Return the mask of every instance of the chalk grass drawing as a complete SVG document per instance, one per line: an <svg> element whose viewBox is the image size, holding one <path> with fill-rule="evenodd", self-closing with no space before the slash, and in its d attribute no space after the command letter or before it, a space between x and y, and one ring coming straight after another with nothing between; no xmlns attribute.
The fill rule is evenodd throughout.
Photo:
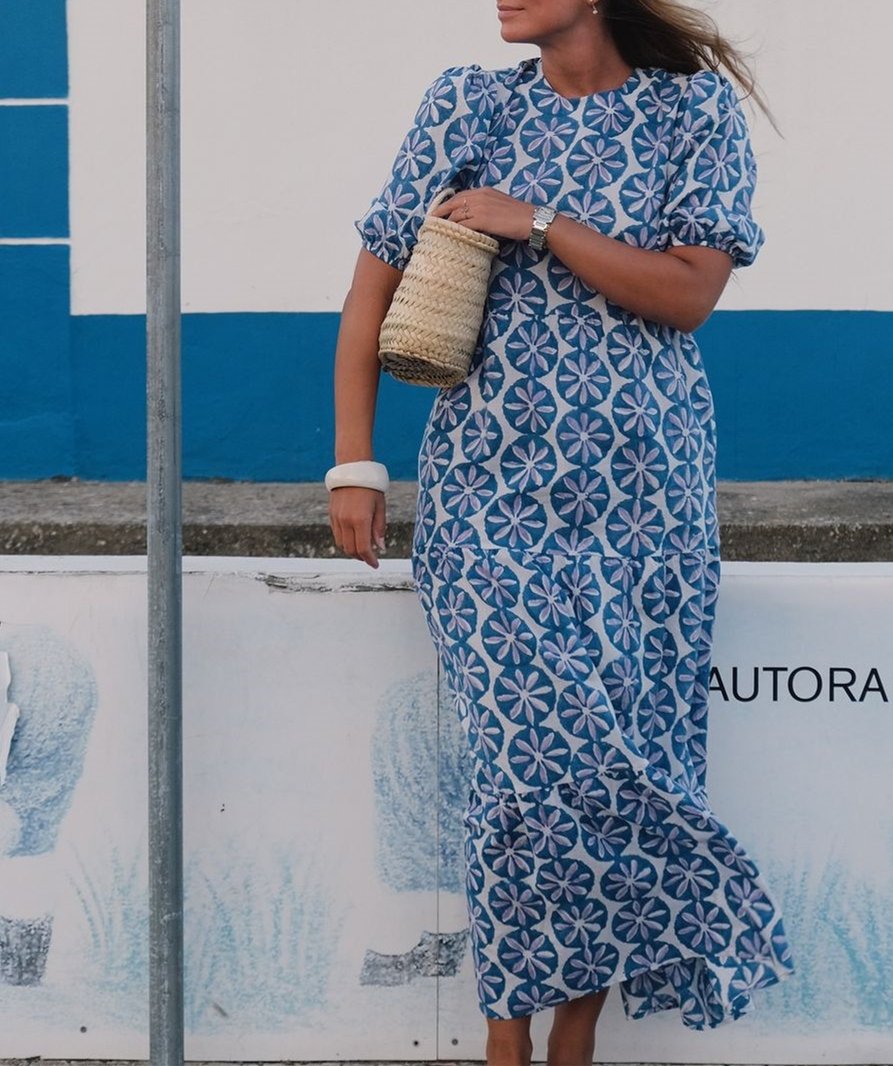
<svg viewBox="0 0 893 1066"><path fill-rule="evenodd" d="M186 1021L193 1031L223 1031L236 1020L237 1027L268 1031L311 1020L327 1008L330 973L348 908L342 887L331 882L321 848L315 846L303 851L276 848L262 854L240 855L239 861L221 865L210 856L187 863L185 919L186 939Z"/></svg>
<svg viewBox="0 0 893 1066"><path fill-rule="evenodd" d="M455 933L434 933L424 930L419 940L409 951L397 954L385 954L367 948L360 972L360 983L384 986L392 986L406 983L417 977L454 976L458 971L467 946L468 928Z"/></svg>
<svg viewBox="0 0 893 1066"><path fill-rule="evenodd" d="M86 863L76 847L70 848L74 863L68 877L81 907L83 942L81 954L88 974L91 995L95 993L106 999L119 991L144 997L148 992L148 929L147 862L144 848L138 846L126 856L118 846L111 846L103 856L94 855L91 866Z"/></svg>
<svg viewBox="0 0 893 1066"><path fill-rule="evenodd" d="M215 855L188 858L184 870L185 1023L192 1033L231 1029L267 1032L307 1020L326 1007L330 972L347 909L337 886L329 882L319 852L296 850L243 853L238 862L221 863ZM127 857L115 846L88 866L79 856L71 880L82 910L82 994L91 1014L128 1022L141 1029L148 988L148 901L146 848L135 849Z"/></svg>
<svg viewBox="0 0 893 1066"><path fill-rule="evenodd" d="M893 1021L893 1005L888 994L893 980L893 886L875 886L840 860L832 860L822 869L764 861L767 878L776 887L792 946L798 960L798 982L785 982L767 992L760 1012L754 1015L753 1027L774 1031L795 1025L798 1031L809 1033L853 1028L854 1022L868 1030L888 1031Z"/></svg>
<svg viewBox="0 0 893 1066"><path fill-rule="evenodd" d="M98 700L92 665L66 641L44 625L12 625L0 623L0 856L10 859L47 853L55 848L61 820L69 808L81 771ZM0 982L14 985L39 985L44 977L52 935L53 915L0 916Z"/></svg>
<svg viewBox="0 0 893 1066"><path fill-rule="evenodd" d="M847 876L845 867L837 863L836 872L843 896L837 897L835 906L825 915L831 932L843 951L853 989L857 1021L867 1028L889 1031L893 1023L893 1001L889 992L893 984L893 893L888 881L882 889L876 885L859 884L855 878Z"/></svg>
<svg viewBox="0 0 893 1066"><path fill-rule="evenodd" d="M37 985L43 978L52 930L52 915L46 914L39 918L29 919L0 917L0 980L9 985Z"/></svg>

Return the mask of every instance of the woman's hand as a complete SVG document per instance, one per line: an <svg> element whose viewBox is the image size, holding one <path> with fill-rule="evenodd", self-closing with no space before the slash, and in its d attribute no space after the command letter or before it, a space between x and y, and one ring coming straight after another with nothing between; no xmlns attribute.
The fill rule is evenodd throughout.
<svg viewBox="0 0 893 1066"><path fill-rule="evenodd" d="M373 568L378 568L379 562L373 551L373 544L380 551L385 549L386 513L385 494L379 490L360 486L342 486L329 491L329 515L336 546L348 555L364 561Z"/></svg>
<svg viewBox="0 0 893 1066"><path fill-rule="evenodd" d="M444 201L431 211L433 215L451 220L479 232L483 232L495 237L501 237L518 240L527 240L532 229L534 205L510 196L492 187L481 187L462 191Z"/></svg>

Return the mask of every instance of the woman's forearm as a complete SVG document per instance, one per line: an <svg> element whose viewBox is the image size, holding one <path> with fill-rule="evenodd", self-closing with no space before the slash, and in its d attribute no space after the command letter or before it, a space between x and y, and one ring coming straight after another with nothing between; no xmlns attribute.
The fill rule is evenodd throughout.
<svg viewBox="0 0 893 1066"><path fill-rule="evenodd" d="M691 333L706 320L723 292L733 265L732 256L716 247L676 246L664 252L640 248L604 234L560 211L549 225L546 241L549 251L592 290L603 295L608 301L642 318ZM432 213L497 237L528 241L534 217L534 205L490 186L461 191L432 209Z"/></svg>
<svg viewBox="0 0 893 1066"><path fill-rule="evenodd" d="M664 252L638 248L604 234L559 212L550 225L547 238L549 250L588 286L619 306L643 318L690 332L702 323L713 306L705 299L694 268L679 257Z"/></svg>
<svg viewBox="0 0 893 1066"><path fill-rule="evenodd" d="M344 301L337 341L334 366L335 462L340 463L373 458L372 438L380 372L378 356L378 335L390 301L390 295L373 290L352 288Z"/></svg>

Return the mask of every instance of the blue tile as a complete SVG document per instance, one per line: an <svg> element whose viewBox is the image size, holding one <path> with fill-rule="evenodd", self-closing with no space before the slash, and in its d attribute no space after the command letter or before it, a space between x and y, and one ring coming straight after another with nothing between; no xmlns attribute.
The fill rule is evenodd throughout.
<svg viewBox="0 0 893 1066"><path fill-rule="evenodd" d="M143 315L87 315L71 317L71 332L74 363L73 397L78 475L86 478L108 480L143 480L146 475L146 321Z"/></svg>
<svg viewBox="0 0 893 1066"><path fill-rule="evenodd" d="M0 237L67 237L69 233L68 198L68 109L65 105L0 107Z"/></svg>
<svg viewBox="0 0 893 1066"><path fill-rule="evenodd" d="M63 98L68 96L68 80L65 0L0 0L0 97L25 98Z"/></svg>
<svg viewBox="0 0 893 1066"><path fill-rule="evenodd" d="M69 251L67 246L0 246L0 379L3 383L3 401L0 407L0 476L11 478L33 478L74 474L74 456L69 303Z"/></svg>

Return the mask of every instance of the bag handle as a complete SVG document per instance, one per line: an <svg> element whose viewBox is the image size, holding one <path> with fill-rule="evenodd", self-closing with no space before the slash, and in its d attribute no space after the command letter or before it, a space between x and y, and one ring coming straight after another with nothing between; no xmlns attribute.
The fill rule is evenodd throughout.
<svg viewBox="0 0 893 1066"><path fill-rule="evenodd" d="M435 196L430 205L427 214L430 215L433 209L452 195L456 195L457 189L450 187L445 187Z"/></svg>

